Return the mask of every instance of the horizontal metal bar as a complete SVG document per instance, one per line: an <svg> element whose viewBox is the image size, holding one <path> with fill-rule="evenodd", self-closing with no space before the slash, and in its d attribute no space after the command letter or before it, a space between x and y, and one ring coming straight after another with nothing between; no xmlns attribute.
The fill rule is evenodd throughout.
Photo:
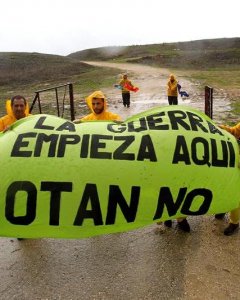
<svg viewBox="0 0 240 300"><path fill-rule="evenodd" d="M68 86L72 83L68 83L68 84L61 85L54 87L49 88L36 91L34 92L37 93L42 92L50 90L54 90L54 89L62 87Z"/></svg>

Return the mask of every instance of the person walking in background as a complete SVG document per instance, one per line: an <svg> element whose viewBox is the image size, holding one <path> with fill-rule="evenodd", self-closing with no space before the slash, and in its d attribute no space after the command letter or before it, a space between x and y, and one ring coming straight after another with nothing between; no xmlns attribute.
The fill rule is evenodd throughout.
<svg viewBox="0 0 240 300"><path fill-rule="evenodd" d="M169 79L167 85L167 89L168 101L169 105L177 105L178 103L178 89L182 87L178 84L178 83L175 76L172 73L169 77ZM186 232L190 232L191 229L189 224L186 218L178 218L177 221L178 228ZM168 227L172 227L172 220L168 220L164 222L164 225Z"/></svg>
<svg viewBox="0 0 240 300"><path fill-rule="evenodd" d="M167 89L168 101L169 105L177 105L178 103L178 86L177 88L178 83L174 75L172 74L171 74L167 83Z"/></svg>
<svg viewBox="0 0 240 300"><path fill-rule="evenodd" d="M74 123L80 123L81 121L96 120L105 120L120 121L121 119L119 115L111 112L107 111L107 100L105 96L102 92L103 91L96 91L89 95L86 99L86 101L88 106L91 111L92 112L79 120L75 120Z"/></svg>
<svg viewBox="0 0 240 300"><path fill-rule="evenodd" d="M26 100L23 96L19 95L15 95L17 96L12 97L12 99L6 101L6 107L7 115L4 116L0 118L0 131L3 132L9 129L12 124L18 120L26 117L30 115L29 112L29 108L28 104Z"/></svg>
<svg viewBox="0 0 240 300"><path fill-rule="evenodd" d="M133 88L133 86L131 82L128 78L127 74L124 74L120 82L119 83L119 84L122 88L122 99L124 107L130 107L130 91L128 87Z"/></svg>
<svg viewBox="0 0 240 300"><path fill-rule="evenodd" d="M178 87L178 83L174 75L172 74L171 74L167 83L167 89L168 101L169 105L177 105L178 103L178 88L181 88L180 84ZM186 218L177 218L177 224L179 229L185 232L190 232L190 226ZM170 228L172 227L172 220L166 220L165 222L164 220L164 225Z"/></svg>
<svg viewBox="0 0 240 300"><path fill-rule="evenodd" d="M235 209L230 212L230 218L228 226L226 227L223 234L229 236L233 234L239 229L240 211L240 200L239 203L239 207ZM240 139L240 123L238 123L238 124L232 127L221 125L219 127L227 131L233 135L238 139ZM225 215L225 213L218 213L220 214L216 214L215 217L217 219L223 219ZM235 187L238 188L240 187Z"/></svg>

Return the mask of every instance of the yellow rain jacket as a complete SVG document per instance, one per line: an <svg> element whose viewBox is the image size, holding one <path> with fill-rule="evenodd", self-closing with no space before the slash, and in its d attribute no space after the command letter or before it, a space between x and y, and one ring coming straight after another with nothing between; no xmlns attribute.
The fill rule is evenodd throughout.
<svg viewBox="0 0 240 300"><path fill-rule="evenodd" d="M17 121L17 120L14 115L12 109L11 104L11 100L7 100L6 103L6 109L7 115L6 115L1 118L0 119L0 132L2 131L12 124ZM29 107L27 103L25 111L25 117L29 116Z"/></svg>
<svg viewBox="0 0 240 300"><path fill-rule="evenodd" d="M238 140L240 137L240 123L238 123L238 124L232 127L231 127L224 125L220 125L219 127L227 131L237 138ZM240 220L240 204L239 202L239 207L235 209L233 209L230 213L230 219L229 223L238 224Z"/></svg>
<svg viewBox="0 0 240 300"><path fill-rule="evenodd" d="M107 111L107 101L105 95L100 91L96 91L86 98L86 101L88 106L92 112L88 115L82 118L81 121L90 120L121 120L120 116L111 112ZM104 109L102 113L98 114L95 113L92 106L92 99L95 98L100 98L104 99Z"/></svg>
<svg viewBox="0 0 240 300"><path fill-rule="evenodd" d="M232 127L229 127L224 125L220 125L220 129L221 128L229 132L237 138L239 139L240 137L240 123L238 123L238 124Z"/></svg>
<svg viewBox="0 0 240 300"><path fill-rule="evenodd" d="M167 86L167 95L170 96L178 96L177 83L177 81L174 75L172 74L171 74L168 81ZM172 78L175 81L171 82Z"/></svg>
<svg viewBox="0 0 240 300"><path fill-rule="evenodd" d="M130 91L126 88L125 87L126 84L130 86L132 86L132 84L130 80L122 78L120 82L119 81L119 85L123 86L122 87L122 93L129 93Z"/></svg>

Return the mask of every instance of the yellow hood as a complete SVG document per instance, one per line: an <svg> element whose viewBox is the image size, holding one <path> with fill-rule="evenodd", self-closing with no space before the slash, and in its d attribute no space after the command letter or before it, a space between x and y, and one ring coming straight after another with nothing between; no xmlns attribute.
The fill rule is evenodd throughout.
<svg viewBox="0 0 240 300"><path fill-rule="evenodd" d="M174 74L173 75L172 73L169 77L169 80L174 80L175 82L176 78Z"/></svg>
<svg viewBox="0 0 240 300"><path fill-rule="evenodd" d="M8 115L14 118L15 120L15 117L12 110L11 101L9 98L7 101L6 99L6 109L7 115ZM26 118L29 114L29 107L28 103L26 105L25 114Z"/></svg>
<svg viewBox="0 0 240 300"><path fill-rule="evenodd" d="M94 115L95 113L92 106L92 99L95 98L100 98L104 100L104 108L103 112L105 112L107 108L107 100L105 96L102 92L103 91L96 91L91 94L91 95L86 98L86 102L89 108Z"/></svg>

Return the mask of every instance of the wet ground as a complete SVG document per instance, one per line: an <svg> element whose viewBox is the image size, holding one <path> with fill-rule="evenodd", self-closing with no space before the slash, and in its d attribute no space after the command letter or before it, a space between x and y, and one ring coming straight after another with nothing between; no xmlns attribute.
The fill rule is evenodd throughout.
<svg viewBox="0 0 240 300"><path fill-rule="evenodd" d="M105 299L125 299L129 300L150 299L239 299L240 292L239 281L239 255L240 239L238 234L227 238L221 233L227 221L215 221L212 216L188 218L191 225L191 233L184 233L179 231L174 223L173 229L167 229L160 225L152 225L142 229L120 234L114 234L86 239L73 240L51 239L27 240L19 241L15 239L1 238L0 271L1 269L0 299Z"/></svg>
<svg viewBox="0 0 240 300"><path fill-rule="evenodd" d="M190 217L191 233L183 233L178 230L175 222L172 229L156 224L137 230L124 233L114 234L85 239L74 240L52 239L31 239L20 241L10 238L1 238L0 267L1 276L0 289L0 299L7 300L50 299L73 300L84 299L114 300L167 299L215 299L219 300L232 299L240 299L240 281L239 277L240 269L240 233L229 237L224 236L222 232L227 224L227 217L221 221L215 220L213 216ZM165 92L166 80L169 74L167 70L154 70L149 67L137 70L125 65L122 70L130 72L133 83L140 87L140 91L132 96L132 103L129 109L122 107L120 91L115 89L103 90L108 96L111 110L119 113L123 119L131 115L157 105L167 105L167 100ZM178 77L183 88L189 92L191 98L178 102L204 110L204 92L197 89L197 83L188 82L184 78ZM219 106L215 109L215 116L219 116L228 109L228 102L224 99L225 105Z"/></svg>
<svg viewBox="0 0 240 300"><path fill-rule="evenodd" d="M142 65L130 64L124 64L104 62L91 62L93 65L120 68L114 79L117 83L119 82L123 73L129 74L129 78L135 86L139 86L139 91L136 93L131 93L131 109L127 109L122 106L121 91L113 88L109 89L103 89L103 92L107 95L109 106L109 110L119 113L122 117L122 119L145 110L151 107L168 105L166 91L166 84L171 71L166 69L156 68ZM204 112L205 93L203 88L200 87L200 83L196 81L190 81L186 79L181 75L175 73L177 79L181 85L183 90L188 91L189 97L178 97L178 101L179 105L184 105L192 107ZM222 89L216 89L214 86L213 91L213 120L217 123L222 124L222 120L227 120L234 117L231 109L231 103L228 94Z"/></svg>

